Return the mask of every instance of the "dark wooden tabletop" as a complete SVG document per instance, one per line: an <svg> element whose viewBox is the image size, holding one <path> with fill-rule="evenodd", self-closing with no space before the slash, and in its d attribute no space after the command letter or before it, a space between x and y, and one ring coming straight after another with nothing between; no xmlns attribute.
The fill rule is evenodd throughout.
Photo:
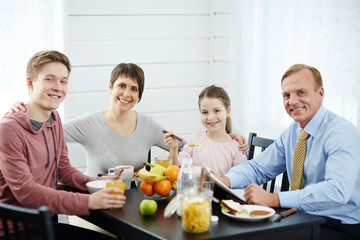
<svg viewBox="0 0 360 240"><path fill-rule="evenodd" d="M219 216L219 221L211 224L208 232L199 234L186 232L182 229L181 220L176 214L169 218L164 218L163 212L169 200L158 201L158 209L154 216L144 216L140 213L139 206L141 201L145 198L134 185L133 187L125 192L127 198L125 206L121 209L115 210L101 210L91 211L90 216L80 216L83 218L107 230L124 239L175 239L240 239L303 239L318 239L320 232L320 224L326 221L323 218L307 214L299 211L277 222L272 222L265 220L258 222L245 222L232 219L222 214L219 205L213 202L213 215ZM287 209L275 209L279 212Z"/></svg>

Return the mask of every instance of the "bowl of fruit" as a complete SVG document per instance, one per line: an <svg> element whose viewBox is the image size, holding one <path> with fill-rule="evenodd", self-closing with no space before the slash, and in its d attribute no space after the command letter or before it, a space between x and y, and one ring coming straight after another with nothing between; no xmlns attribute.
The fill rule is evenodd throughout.
<svg viewBox="0 0 360 240"><path fill-rule="evenodd" d="M160 165L147 163L147 165L151 166L151 170L149 172L144 168L139 171L137 176L134 180L135 184L138 189L146 198L156 200L163 200L168 198L172 196L176 191L176 181L179 170L179 167L175 165L172 165L166 168Z"/></svg>

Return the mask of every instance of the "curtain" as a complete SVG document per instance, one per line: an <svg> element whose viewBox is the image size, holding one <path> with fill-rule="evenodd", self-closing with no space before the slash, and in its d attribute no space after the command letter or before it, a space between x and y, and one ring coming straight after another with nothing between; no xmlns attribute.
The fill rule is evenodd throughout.
<svg viewBox="0 0 360 240"><path fill-rule="evenodd" d="M54 0L1 0L0 9L0 74L0 118L4 114L15 101L22 101L26 102L28 99L28 93L26 83L26 66L27 62L32 55L38 51L54 49L62 51L62 1Z"/></svg>
<svg viewBox="0 0 360 240"><path fill-rule="evenodd" d="M247 136L248 132L256 132L265 137L277 138L284 129L288 127L292 120L285 111L282 102L280 81L283 74L292 64L303 63L317 68L322 75L325 92L325 96L323 104L326 108L347 119L360 128L360 102L359 98L360 72L360 1L356 0L339 1L335 0L241 0L231 2L234 10L231 14L231 23L229 75L229 86L233 112L232 118L239 132Z"/></svg>

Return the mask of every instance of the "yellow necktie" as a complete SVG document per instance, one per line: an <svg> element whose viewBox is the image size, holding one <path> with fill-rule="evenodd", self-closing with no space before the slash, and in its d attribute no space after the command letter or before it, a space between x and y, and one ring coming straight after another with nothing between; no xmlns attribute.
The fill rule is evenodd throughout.
<svg viewBox="0 0 360 240"><path fill-rule="evenodd" d="M306 140L309 136L309 135L306 131L302 130L301 129L299 136L298 141L296 145L294 153L293 166L292 175L291 186L291 190L301 189L303 186L303 177L304 163L306 152Z"/></svg>

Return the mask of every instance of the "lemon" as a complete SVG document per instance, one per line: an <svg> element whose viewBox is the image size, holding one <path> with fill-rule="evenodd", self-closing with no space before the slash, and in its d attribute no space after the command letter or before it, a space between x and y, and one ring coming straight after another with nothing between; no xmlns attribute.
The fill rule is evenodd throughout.
<svg viewBox="0 0 360 240"><path fill-rule="evenodd" d="M144 215L153 215L157 210L157 204L155 200L152 200L146 199L141 201L140 206L139 208L141 213Z"/></svg>
<svg viewBox="0 0 360 240"><path fill-rule="evenodd" d="M200 145L198 144L200 143L194 142L190 143L189 143L186 145L194 147L195 145L195 147Z"/></svg>

